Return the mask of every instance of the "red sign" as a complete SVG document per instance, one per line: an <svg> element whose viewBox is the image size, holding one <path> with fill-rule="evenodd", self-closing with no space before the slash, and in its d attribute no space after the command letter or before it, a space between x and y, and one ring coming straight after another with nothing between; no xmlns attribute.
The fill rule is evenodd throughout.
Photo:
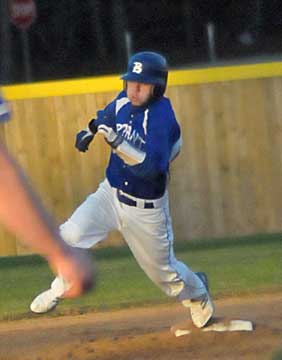
<svg viewBox="0 0 282 360"><path fill-rule="evenodd" d="M36 6L34 0L10 0L9 2L9 6L11 22L16 26L22 30L27 30L35 20L36 18Z"/></svg>

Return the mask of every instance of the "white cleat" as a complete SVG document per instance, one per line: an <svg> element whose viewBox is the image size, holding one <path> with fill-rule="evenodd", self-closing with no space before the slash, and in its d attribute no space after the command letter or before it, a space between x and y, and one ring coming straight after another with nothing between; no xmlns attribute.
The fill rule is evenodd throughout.
<svg viewBox="0 0 282 360"><path fill-rule="evenodd" d="M32 302L30 306L31 311L35 313L45 313L55 308L59 302L59 298L55 296L53 291L54 290L50 289L43 292L36 297Z"/></svg>
<svg viewBox="0 0 282 360"><path fill-rule="evenodd" d="M190 308L191 316L193 322L196 327L201 328L202 328L208 324L208 323L211 319L214 313L214 306L211 298L209 293L207 277L205 273L196 273L197 276L201 279L204 284L206 288L206 293L202 295L197 298L189 300L184 300L183 305Z"/></svg>
<svg viewBox="0 0 282 360"><path fill-rule="evenodd" d="M45 313L55 308L59 302L60 298L64 293L66 291L70 288L68 284L63 278L58 276L53 281L51 285L51 288L43 292L36 297L32 302L30 306L31 311L35 313Z"/></svg>
<svg viewBox="0 0 282 360"><path fill-rule="evenodd" d="M193 322L196 327L201 328L202 328L208 324L214 313L214 306L210 297L208 293L207 293L202 296L196 299L191 300L191 304L190 308L191 316Z"/></svg>

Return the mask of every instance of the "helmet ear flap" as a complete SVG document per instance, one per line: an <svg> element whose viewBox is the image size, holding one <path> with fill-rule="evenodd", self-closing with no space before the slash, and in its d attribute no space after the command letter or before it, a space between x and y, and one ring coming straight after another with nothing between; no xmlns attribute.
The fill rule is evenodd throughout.
<svg viewBox="0 0 282 360"><path fill-rule="evenodd" d="M165 87L164 87L160 85L155 85L153 92L153 95L156 99L157 98L161 97L164 93L165 91Z"/></svg>
<svg viewBox="0 0 282 360"><path fill-rule="evenodd" d="M165 84L163 85L155 85L154 89L154 93L153 94L155 98L157 98L163 96L164 93L166 89L167 83L167 77L168 77L166 73L165 80Z"/></svg>

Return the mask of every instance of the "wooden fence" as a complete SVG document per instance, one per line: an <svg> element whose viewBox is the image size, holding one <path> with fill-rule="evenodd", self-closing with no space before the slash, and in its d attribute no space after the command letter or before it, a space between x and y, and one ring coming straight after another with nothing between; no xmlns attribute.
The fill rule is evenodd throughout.
<svg viewBox="0 0 282 360"><path fill-rule="evenodd" d="M170 185L171 212L173 219L176 240L242 235L256 233L281 231L282 216L282 80L281 76L254 79L201 81L186 84L178 72L179 84L171 83L167 91L182 128L183 144L182 153L172 166ZM10 150L29 175L33 185L40 194L46 207L51 211L58 224L66 219L83 200L87 194L94 191L103 177L110 150L98 136L86 154L78 153L74 147L74 141L77 131L85 127L88 121L116 95L116 91L95 92L89 91L73 95L17 98L10 95L13 114L13 120L2 127L0 135ZM0 231L0 255L15 255L30 252L21 243L5 230ZM105 244L121 244L122 240L118 233L113 233Z"/></svg>

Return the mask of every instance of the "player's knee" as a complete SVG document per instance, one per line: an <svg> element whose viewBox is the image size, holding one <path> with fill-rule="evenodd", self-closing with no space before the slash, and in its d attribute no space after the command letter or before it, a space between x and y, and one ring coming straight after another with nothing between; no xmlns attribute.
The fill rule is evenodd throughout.
<svg viewBox="0 0 282 360"><path fill-rule="evenodd" d="M63 224L60 226L59 231L60 229L60 234L64 241L69 245L74 247L77 246L78 243L80 239L81 233L79 227L74 223L68 220Z"/></svg>

